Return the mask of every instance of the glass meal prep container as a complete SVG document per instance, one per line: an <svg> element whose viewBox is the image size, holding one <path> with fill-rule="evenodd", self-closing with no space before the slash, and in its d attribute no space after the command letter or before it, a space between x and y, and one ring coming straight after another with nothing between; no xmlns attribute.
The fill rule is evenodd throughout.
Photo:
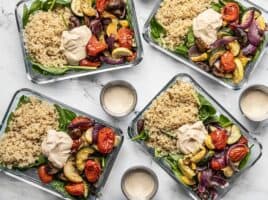
<svg viewBox="0 0 268 200"><path fill-rule="evenodd" d="M137 129L138 120L142 119L144 113L150 106L155 99L173 85L177 81L179 80L191 83L194 87L196 91L205 97L212 105L216 110L218 114L222 114L229 118L232 122L240 128L242 134L245 135L248 140L249 144L253 146L251 150L251 155L245 167L241 169L238 173L234 174L231 178L227 179L229 185L223 189L219 189L218 194L218 198L216 199L221 199L234 185L237 179L249 169L261 158L262 154L262 146L256 138L238 121L222 106L203 88L193 78L187 74L178 74L167 83L160 91L138 114L133 120L128 128L128 134L131 139L138 135L139 133ZM166 171L168 175L176 181L180 187L182 187L191 198L196 200L200 199L196 193L195 193L191 187L186 186L178 180L171 169L169 165L165 162L164 158L154 157L155 153L154 149L147 146L144 141L134 141L140 148L143 151L151 157L162 169Z"/></svg>
<svg viewBox="0 0 268 200"><path fill-rule="evenodd" d="M17 3L15 10L15 16L21 44L24 61L27 78L34 83L39 84L45 84L64 80L68 79L81 77L96 74L133 67L137 65L141 62L143 54L143 49L137 20L136 13L133 0L127 0L127 9L131 17L131 25L133 29L134 33L134 37L136 48L136 57L133 61L122 64L111 65L111 64L102 63L100 67L96 69L90 70L71 70L59 75L49 74L49 73L44 75L40 73L35 69L33 69L31 61L29 60L29 56L26 49L24 41L23 28L23 11L24 5L30 6L33 0L22 0Z"/></svg>
<svg viewBox="0 0 268 200"><path fill-rule="evenodd" d="M236 84L234 83L230 80L222 78L217 77L211 73L207 72L202 69L195 63L190 60L190 59L183 56L179 54L167 49L163 47L154 40L151 35L151 31L150 24L157 12L160 7L162 0L157 0L153 9L147 20L144 25L143 32L143 36L146 42L153 47L167 55L180 62L195 70L211 79L228 88L235 90L241 89L243 86L248 80L253 71L256 69L262 58L264 56L267 49L268 43L268 33L266 30L263 43L257 59L253 61L250 62L247 66L245 70L243 79L240 83ZM252 1L248 0L238 0L236 1L240 3L247 8L252 7L254 7L261 11L267 23L268 21L268 11L267 11Z"/></svg>
<svg viewBox="0 0 268 200"><path fill-rule="evenodd" d="M33 96L52 104L56 104L71 111L72 111L78 115L86 116L108 127L113 128L116 134L120 139L118 146L114 148L112 153L108 154L107 157L105 167L98 181L94 184L94 188L93 192L88 197L89 200L95 200L104 186L108 178L108 177L112 170L113 165L117 157L123 143L124 137L122 133L121 129L113 126L95 117L76 109L57 101L44 95L34 91L30 89L20 89L14 94L5 114L0 127L0 135L4 134L8 121L10 115L16 108L21 96ZM61 199L70 199L70 197L66 197L62 194L56 191L53 187L48 184L43 184L40 180L37 173L37 168L32 168L25 170L10 169L4 168L0 166L0 171L9 176L26 183L49 193Z"/></svg>

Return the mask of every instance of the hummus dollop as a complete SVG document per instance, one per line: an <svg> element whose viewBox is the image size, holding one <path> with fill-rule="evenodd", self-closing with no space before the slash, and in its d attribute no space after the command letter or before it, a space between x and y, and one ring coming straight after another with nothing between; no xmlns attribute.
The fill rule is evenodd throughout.
<svg viewBox="0 0 268 200"><path fill-rule="evenodd" d="M53 130L49 130L47 136L43 141L41 146L42 152L48 159L52 164L55 167L60 169L64 167L64 165L69 157L70 155L71 149L73 142L73 141L69 135L64 132L60 132Z"/></svg>
<svg viewBox="0 0 268 200"><path fill-rule="evenodd" d="M217 30L222 26L223 22L221 14L217 12L212 9L209 9L201 13L196 17L193 20L193 30L195 37L200 39L209 46L210 45L214 43L217 39Z"/></svg>
<svg viewBox="0 0 268 200"><path fill-rule="evenodd" d="M193 124L187 124L180 127L177 131L177 146L180 151L181 152L185 154L195 153L199 151L203 144L207 134L208 134L206 129L201 121L199 121Z"/></svg>
<svg viewBox="0 0 268 200"><path fill-rule="evenodd" d="M69 31L63 31L61 39L61 46L60 48L63 52L67 60L70 65L78 65L80 60L86 57L86 46L88 42L92 35L92 33L90 29L85 25L81 26L73 29Z"/></svg>

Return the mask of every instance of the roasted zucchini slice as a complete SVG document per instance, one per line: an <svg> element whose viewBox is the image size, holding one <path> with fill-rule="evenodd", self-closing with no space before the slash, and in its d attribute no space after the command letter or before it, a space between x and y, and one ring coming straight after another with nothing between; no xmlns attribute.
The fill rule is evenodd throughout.
<svg viewBox="0 0 268 200"><path fill-rule="evenodd" d="M76 155L76 166L79 172L82 172L84 170L86 161L88 160L89 156L95 152L96 151L92 148L88 147L83 147L85 148L80 149Z"/></svg>
<svg viewBox="0 0 268 200"><path fill-rule="evenodd" d="M70 157L66 163L63 170L64 172L65 177L70 181L76 183L81 183L83 180L81 176L79 174L75 166L75 161L74 157Z"/></svg>

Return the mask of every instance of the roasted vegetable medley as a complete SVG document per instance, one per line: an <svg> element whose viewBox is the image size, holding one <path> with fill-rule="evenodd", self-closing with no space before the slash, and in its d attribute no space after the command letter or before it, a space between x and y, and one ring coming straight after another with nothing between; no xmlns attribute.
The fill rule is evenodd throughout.
<svg viewBox="0 0 268 200"><path fill-rule="evenodd" d="M136 57L136 47L134 31L132 27L131 14L127 1L123 0L34 0L29 7L24 4L23 17L23 22L26 51L34 69L43 74L62 74L70 70L94 70L100 67L104 63L112 65L118 65L134 61Z"/></svg>
<svg viewBox="0 0 268 200"><path fill-rule="evenodd" d="M148 148L154 150L154 157L163 162L172 171L174 175L179 181L198 195L202 200L213 199L217 199L219 190L228 187L230 179L237 173L246 166L250 157L252 145L248 141L247 137L241 133L240 128L225 116L217 112L210 102L203 96L197 92L195 94L198 107L198 115L196 120L190 123L183 123L178 126L170 127L166 126L162 130L159 123L152 127L152 122L163 113L162 120L164 124L168 126L169 122L165 122L166 117L168 119L167 113L171 112L166 105L166 109L159 106L162 98L167 102L167 97L177 103L171 108L176 111L176 106L184 99L179 98L180 91L183 90L183 83L176 82L168 91L164 92L150 105L148 109L137 122L136 127L138 134L131 139L134 141L143 142ZM177 113L178 117L173 113L174 125L179 124L183 113ZM189 95L192 95L189 88L185 94L189 101ZM171 151L165 146L169 139L170 138L170 147ZM155 129L159 129L155 138ZM159 140L163 140L164 143L159 143ZM179 99L174 100L176 97Z"/></svg>
<svg viewBox="0 0 268 200"><path fill-rule="evenodd" d="M200 68L207 72L212 74L222 79L231 81L234 84L239 84L244 78L246 69L250 63L255 62L263 49L263 45L266 39L267 25L261 11L253 7L247 8L235 1L229 0L221 0L217 1L212 1L210 8L200 13L194 18L192 20L192 24L188 32L185 36L183 41L171 51L188 58ZM151 37L159 44L165 47L165 43L163 41L168 32L160 22L154 17L151 21L150 27L151 33Z"/></svg>
<svg viewBox="0 0 268 200"><path fill-rule="evenodd" d="M75 199L86 199L91 195L97 195L99 187L105 179L102 175L107 169L107 163L110 162L111 156L114 150L121 142L122 137L118 135L113 128L104 125L88 117L82 116L78 116L73 112L58 105L50 105L55 110L54 114L57 120L57 128L53 128L49 126L49 122L45 120L46 116L42 119L47 126L46 130L42 131L44 135L42 137L37 134L41 141L41 145L36 148L36 152L27 152L28 157L33 153L39 152L38 159L26 166L20 167L19 163L10 167L20 170L35 169L42 183L47 184L66 198ZM43 102L40 99L32 100L32 97L22 96L19 102L17 109L24 109L32 105L32 101ZM34 140L30 141L25 137L30 137L30 133L36 130L30 130L29 135L23 135L20 139L24 142L26 147L21 147L20 152L28 151L27 144L30 149L29 142L33 142L36 147ZM7 127L11 127L18 114L24 111L18 110L10 117ZM12 156L10 159L0 160L1 167L6 168L6 162L12 160ZM34 122L27 122L28 129L36 128ZM14 155L16 156L18 152L14 148ZM6 142L14 141L13 137ZM44 102L45 106L49 105ZM5 138L5 133L2 137Z"/></svg>

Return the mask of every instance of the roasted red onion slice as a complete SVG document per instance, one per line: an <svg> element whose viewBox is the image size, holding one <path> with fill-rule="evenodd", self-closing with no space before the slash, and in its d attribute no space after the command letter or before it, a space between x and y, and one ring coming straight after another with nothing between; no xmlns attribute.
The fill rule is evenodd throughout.
<svg viewBox="0 0 268 200"><path fill-rule="evenodd" d="M230 36L225 36L227 37L223 37L223 38L216 41L211 45L211 48L218 48L222 46L226 45L231 42L237 39L236 37Z"/></svg>
<svg viewBox="0 0 268 200"><path fill-rule="evenodd" d="M249 41L252 45L257 46L260 44L261 40L262 37L261 37L259 29L255 20L253 20L250 27L249 26L248 37Z"/></svg>
<svg viewBox="0 0 268 200"><path fill-rule="evenodd" d="M189 50L188 52L188 56L191 57L195 57L201 55L201 52L198 50L197 46L193 45Z"/></svg>
<svg viewBox="0 0 268 200"><path fill-rule="evenodd" d="M242 49L242 51L245 56L254 55L255 51L256 53L257 47L251 44L248 44L247 46Z"/></svg>
<svg viewBox="0 0 268 200"><path fill-rule="evenodd" d="M105 127L104 125L96 123L94 126L92 134L93 136L93 143L96 144L97 143L98 133L101 129Z"/></svg>
<svg viewBox="0 0 268 200"><path fill-rule="evenodd" d="M245 14L247 14L246 19L245 18L241 24L232 23L231 26L235 27L236 28L240 28L245 29L249 28L252 23L252 22L254 18L254 10L250 10Z"/></svg>

